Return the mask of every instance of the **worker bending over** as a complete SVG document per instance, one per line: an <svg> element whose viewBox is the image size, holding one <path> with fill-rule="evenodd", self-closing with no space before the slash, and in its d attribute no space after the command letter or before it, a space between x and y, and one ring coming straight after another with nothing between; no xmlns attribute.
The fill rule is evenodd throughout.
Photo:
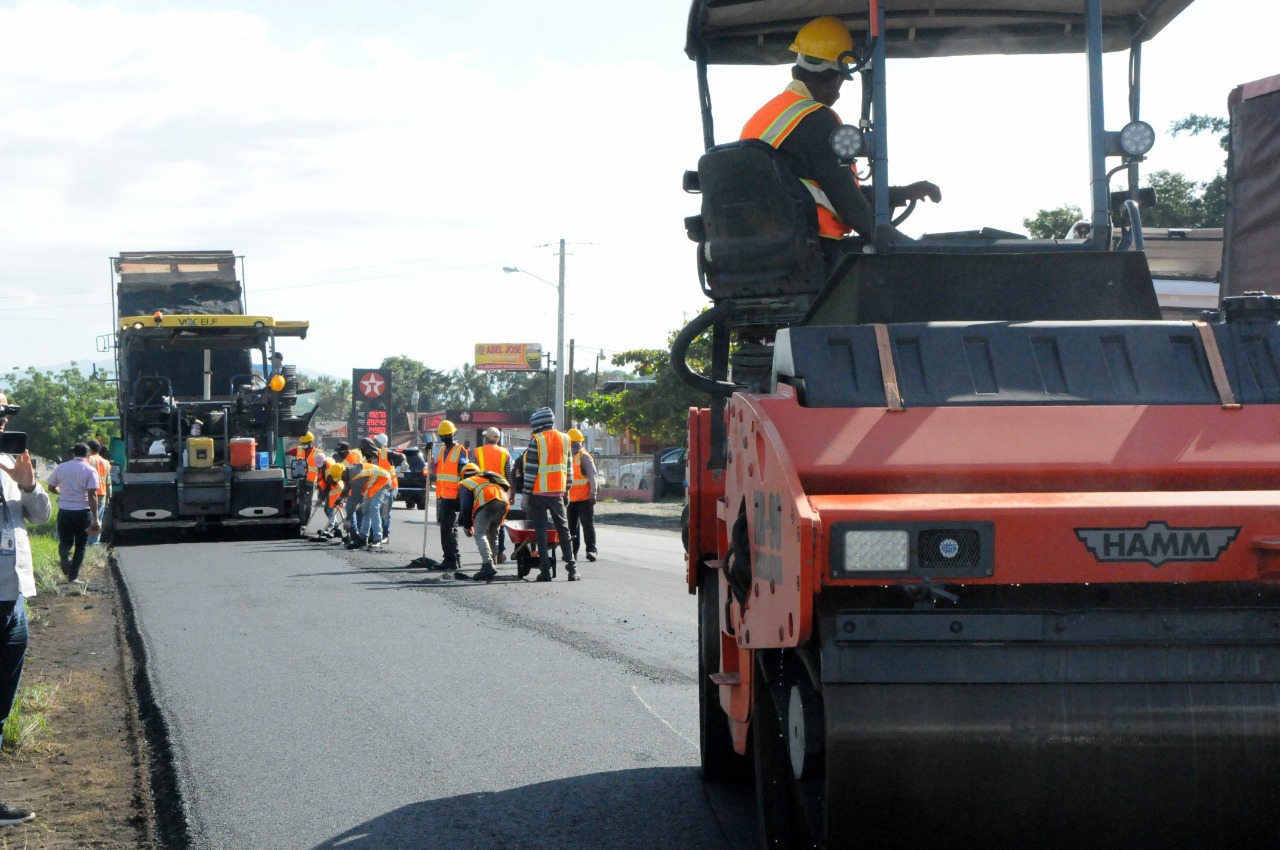
<svg viewBox="0 0 1280 850"><path fill-rule="evenodd" d="M460 487L460 522L466 535L474 538L482 560L481 570L472 577L478 581L491 581L497 574L493 561L493 553L497 545L498 533L504 522L509 505L509 481L499 473L482 471L474 462L463 466L463 480Z"/></svg>

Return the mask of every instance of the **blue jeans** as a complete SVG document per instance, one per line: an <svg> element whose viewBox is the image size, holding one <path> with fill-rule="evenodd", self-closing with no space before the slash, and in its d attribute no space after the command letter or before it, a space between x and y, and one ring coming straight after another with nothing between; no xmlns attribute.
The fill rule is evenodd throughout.
<svg viewBox="0 0 1280 850"><path fill-rule="evenodd" d="M382 519L382 527L384 536L389 536L389 531L391 516L391 512L396 495L396 490L391 488L387 488L388 497L383 503L382 511L381 515Z"/></svg>
<svg viewBox="0 0 1280 850"><path fill-rule="evenodd" d="M389 501L391 494L390 488L384 488L373 495L365 497L360 520L360 534L370 544L380 542L383 535L383 508Z"/></svg>
<svg viewBox="0 0 1280 850"><path fill-rule="evenodd" d="M0 729L12 708L22 672L28 640L27 612L24 599L20 598L15 602L0 602Z"/></svg>
<svg viewBox="0 0 1280 850"><path fill-rule="evenodd" d="M360 523L359 525L361 507L364 498L361 490L356 490L347 497L345 509L346 511L348 530L350 535L354 536L360 534Z"/></svg>
<svg viewBox="0 0 1280 850"><path fill-rule="evenodd" d="M106 497L100 495L97 513L97 517L100 528L101 527L106 508ZM101 532L87 536L87 545L96 545L100 543L101 537Z"/></svg>

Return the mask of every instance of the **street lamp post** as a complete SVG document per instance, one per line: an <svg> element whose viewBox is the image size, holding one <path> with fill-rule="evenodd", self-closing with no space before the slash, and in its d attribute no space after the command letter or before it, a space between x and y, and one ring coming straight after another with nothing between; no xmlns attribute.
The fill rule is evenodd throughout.
<svg viewBox="0 0 1280 850"><path fill-rule="evenodd" d="M419 424L418 407L420 399L420 393L416 388L411 395L411 401L414 411L414 444L417 445L421 442L421 436L419 428Z"/></svg>
<svg viewBox="0 0 1280 850"><path fill-rule="evenodd" d="M556 284L526 270L516 267L502 267L505 273L523 273L558 289L558 294L556 357L555 404L554 410L560 427L566 424L564 388L565 383L564 364L565 279L565 240L561 239L559 243L559 282Z"/></svg>

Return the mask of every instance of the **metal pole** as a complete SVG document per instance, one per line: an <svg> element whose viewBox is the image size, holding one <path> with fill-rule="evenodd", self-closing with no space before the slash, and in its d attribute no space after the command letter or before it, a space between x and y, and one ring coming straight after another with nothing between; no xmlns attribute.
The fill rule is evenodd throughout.
<svg viewBox="0 0 1280 850"><path fill-rule="evenodd" d="M873 1L869 8L870 35L874 38L872 79L874 115L874 149L872 165L875 224L877 228L889 226L893 214L889 202L889 185L887 146L887 126L886 51L884 34L884 11L882 3Z"/></svg>
<svg viewBox="0 0 1280 850"><path fill-rule="evenodd" d="M1104 250L1110 247L1109 190L1106 170L1106 143L1103 92L1103 34L1101 0L1086 0L1086 44L1088 76L1091 192L1091 228L1090 241L1096 246Z"/></svg>
<svg viewBox="0 0 1280 850"><path fill-rule="evenodd" d="M569 345L568 378L567 398L571 401L574 397L574 386L575 340L570 338ZM570 423L566 412L566 416L564 423L567 427Z"/></svg>
<svg viewBox="0 0 1280 850"><path fill-rule="evenodd" d="M559 273L558 296L557 333L556 378L555 397L555 411L558 422L562 424L566 422L564 387L564 355L565 287L565 239L559 239Z"/></svg>

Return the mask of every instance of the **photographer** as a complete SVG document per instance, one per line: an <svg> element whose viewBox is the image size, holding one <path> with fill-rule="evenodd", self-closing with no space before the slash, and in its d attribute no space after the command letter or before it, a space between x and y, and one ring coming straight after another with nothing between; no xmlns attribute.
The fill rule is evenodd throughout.
<svg viewBox="0 0 1280 850"><path fill-rule="evenodd" d="M57 526L61 567L69 582L76 582L83 562L89 534L99 534L101 529L98 518L98 474L88 461L89 450L85 443L77 443L69 449L71 457L54 469L48 480L49 489L58 494L59 506Z"/></svg>
<svg viewBox="0 0 1280 850"><path fill-rule="evenodd" d="M52 510L48 494L38 486L30 455L25 450L15 454L0 454L0 731L12 708L22 671L28 639L25 599L36 595L31 548L25 524L28 520L38 525L49 520ZM0 803L0 827L33 820L34 812ZM9 417L19 409L9 405L6 394L0 392L0 432L4 431ZM8 434L12 438L24 435Z"/></svg>

